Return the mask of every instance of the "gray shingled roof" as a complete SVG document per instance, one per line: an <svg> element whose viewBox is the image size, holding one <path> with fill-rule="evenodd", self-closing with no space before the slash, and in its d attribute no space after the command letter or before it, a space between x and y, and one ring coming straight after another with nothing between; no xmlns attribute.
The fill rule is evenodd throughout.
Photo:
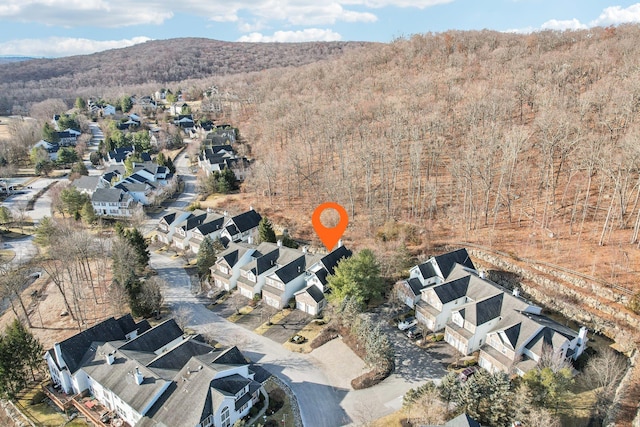
<svg viewBox="0 0 640 427"><path fill-rule="evenodd" d="M131 199L131 196L120 189L116 188L97 188L93 194L91 198L92 202L117 203L122 201L123 202Z"/></svg>
<svg viewBox="0 0 640 427"><path fill-rule="evenodd" d="M424 287L419 279L414 277L415 278L410 278L406 280L406 282L415 296L420 295L421 293L421 289Z"/></svg>
<svg viewBox="0 0 640 427"><path fill-rule="evenodd" d="M74 373L78 368L85 354L94 341L110 341L125 340L127 334L139 328L132 319L130 313L117 320L112 317L94 326L59 343L61 350L62 356L71 373ZM148 322L140 323L140 327L144 328L148 326Z"/></svg>
<svg viewBox="0 0 640 427"><path fill-rule="evenodd" d="M470 277L471 276L467 276L432 287L434 291L442 303L445 304L460 298L466 295L469 287Z"/></svg>
<svg viewBox="0 0 640 427"><path fill-rule="evenodd" d="M321 258L321 262L329 274L334 274L334 269L337 265L340 260L351 257L353 252L344 246L340 246L328 254Z"/></svg>
<svg viewBox="0 0 640 427"><path fill-rule="evenodd" d="M312 285L304 289L305 292L311 296L316 303L318 303L322 301L325 297L323 292L315 286Z"/></svg>
<svg viewBox="0 0 640 427"><path fill-rule="evenodd" d="M461 249L434 257L436 262L442 273L445 279L448 277L456 263L460 264L464 266L475 270L475 267L469 256L468 252L463 248Z"/></svg>

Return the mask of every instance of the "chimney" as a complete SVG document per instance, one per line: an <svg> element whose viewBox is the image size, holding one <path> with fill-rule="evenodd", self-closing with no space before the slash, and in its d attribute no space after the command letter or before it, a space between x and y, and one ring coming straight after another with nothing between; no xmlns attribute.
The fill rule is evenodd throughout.
<svg viewBox="0 0 640 427"><path fill-rule="evenodd" d="M479 276L481 279L485 279L485 271L481 270L480 272L479 270ZM513 291L515 292L515 290ZM513 294L515 295L515 293Z"/></svg>
<svg viewBox="0 0 640 427"><path fill-rule="evenodd" d="M519 297L519 290L518 288L514 288L512 292L512 295L515 297Z"/></svg>
<svg viewBox="0 0 640 427"><path fill-rule="evenodd" d="M247 243L249 244L253 244L253 236L251 235L249 235L247 239Z"/></svg>
<svg viewBox="0 0 640 427"><path fill-rule="evenodd" d="M254 210L253 206L251 205L250 204L249 210L252 211Z"/></svg>
<svg viewBox="0 0 640 427"><path fill-rule="evenodd" d="M280 239L278 240L277 241L277 245L278 247L282 247L282 240Z"/></svg>
<svg viewBox="0 0 640 427"><path fill-rule="evenodd" d="M135 368L134 376L135 380L138 385L141 385L143 381L143 376L138 367Z"/></svg>
<svg viewBox="0 0 640 427"><path fill-rule="evenodd" d="M57 363L60 367L61 369L66 367L66 364L62 356L60 344L55 342L54 347L54 352Z"/></svg>
<svg viewBox="0 0 640 427"><path fill-rule="evenodd" d="M223 211L223 216L226 217L228 216L228 212L226 211L227 210Z"/></svg>
<svg viewBox="0 0 640 427"><path fill-rule="evenodd" d="M112 353L108 353L105 358L108 364L108 365L112 365L114 363L115 359L114 354Z"/></svg>
<svg viewBox="0 0 640 427"><path fill-rule="evenodd" d="M302 248L302 252L305 254L308 253L308 249L307 246L303 246Z"/></svg>
<svg viewBox="0 0 640 427"><path fill-rule="evenodd" d="M337 248L338 248L343 246L343 242L342 239L339 239L337 244Z"/></svg>
<svg viewBox="0 0 640 427"><path fill-rule="evenodd" d="M588 329L584 326L582 326L579 331L578 338L578 345L582 346L583 345L587 342L588 339L587 336Z"/></svg>

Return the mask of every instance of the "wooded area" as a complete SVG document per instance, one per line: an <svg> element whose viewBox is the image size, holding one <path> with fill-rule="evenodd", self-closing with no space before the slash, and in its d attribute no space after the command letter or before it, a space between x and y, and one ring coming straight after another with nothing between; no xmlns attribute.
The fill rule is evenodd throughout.
<svg viewBox="0 0 640 427"><path fill-rule="evenodd" d="M248 99L248 89L255 102L236 111L232 120L239 124L257 162L245 188L263 201L261 208L301 213L288 229L313 235L307 221L319 200L335 200L349 210L350 225L345 237L360 245L380 231L380 226L396 221L408 225L405 232L415 245L435 249L436 245L468 241L522 256L549 261L633 288L640 228L639 132L640 82L637 71L640 27L631 26L562 32L545 31L524 36L486 31L417 35L385 45L362 49L330 61L285 71L266 71L251 79L250 90L239 77L233 90L242 99Z"/></svg>
<svg viewBox="0 0 640 427"><path fill-rule="evenodd" d="M235 43L199 38L178 38L176 39L151 41L123 49L114 49L89 55L67 57L52 59L38 59L9 63L0 63L0 114L28 112L31 104L48 99L61 98L71 102L79 95L86 97L92 96L117 97L126 94L140 93L142 84L146 95L172 83L181 84L186 80L259 71L270 68L297 66L340 55L347 51L372 43L354 42L261 43ZM192 84L184 84L183 89L190 89Z"/></svg>

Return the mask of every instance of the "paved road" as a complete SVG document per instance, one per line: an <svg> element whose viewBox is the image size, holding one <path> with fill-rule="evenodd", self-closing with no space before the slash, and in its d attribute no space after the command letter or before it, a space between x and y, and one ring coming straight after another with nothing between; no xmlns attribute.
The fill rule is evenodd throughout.
<svg viewBox="0 0 640 427"><path fill-rule="evenodd" d="M191 314L189 326L198 332L211 335L217 340L227 345L237 345L248 357L285 381L297 396L304 425L323 427L333 427L350 423L351 419L340 405L340 401L346 394L347 390L335 390L312 356L290 352L277 343L230 322L220 317L206 308L203 303L191 294L188 277L181 267L183 261L158 254L152 253L150 264L164 280L171 284L165 291L165 299L173 310L187 309Z"/></svg>

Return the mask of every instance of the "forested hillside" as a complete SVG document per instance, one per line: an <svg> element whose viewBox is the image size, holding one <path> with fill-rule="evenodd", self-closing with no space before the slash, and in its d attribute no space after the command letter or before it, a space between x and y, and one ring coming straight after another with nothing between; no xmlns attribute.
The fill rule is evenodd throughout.
<svg viewBox="0 0 640 427"><path fill-rule="evenodd" d="M90 55L76 56L52 59L37 59L16 63L0 64L0 112L5 113L19 107L27 107L32 103L52 98L74 99L78 94L92 95L109 93L112 87L132 87L143 84L167 85L185 80L265 70L271 68L297 66L340 55L354 48L358 48L369 43L349 42L270 43L235 43L199 38L179 38L175 39L151 41L125 48L106 51Z"/></svg>
<svg viewBox="0 0 640 427"><path fill-rule="evenodd" d="M640 228L640 154L638 113L640 106L640 77L636 60L640 54L640 29L637 25L563 33L549 32L519 35L485 31L419 35L351 53L337 59L283 72L265 72L252 78L250 86L238 79L237 93L256 102L235 116L258 161L245 189L255 192L267 208L299 213L297 220L291 219L291 228L313 236L307 221L319 201L334 200L346 207L352 219L347 236L357 245L387 239L393 220L412 225L407 240L410 244L431 249L440 244L468 242L562 265L636 290L639 260L638 240Z"/></svg>

